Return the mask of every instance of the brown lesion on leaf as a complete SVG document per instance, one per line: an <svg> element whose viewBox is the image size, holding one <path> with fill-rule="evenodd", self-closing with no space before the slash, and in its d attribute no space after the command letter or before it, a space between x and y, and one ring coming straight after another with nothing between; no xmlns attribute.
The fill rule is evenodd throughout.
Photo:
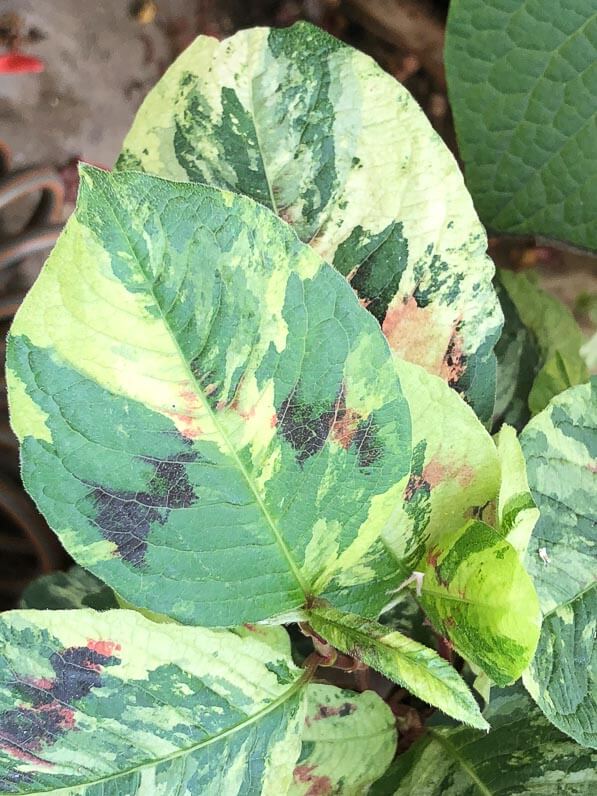
<svg viewBox="0 0 597 796"><path fill-rule="evenodd" d="M300 784L309 784L309 789L305 792L305 796L331 796L333 792L333 785L331 779L326 776L318 776L315 772L318 766L312 765L300 764L295 767L293 775L295 783Z"/></svg>

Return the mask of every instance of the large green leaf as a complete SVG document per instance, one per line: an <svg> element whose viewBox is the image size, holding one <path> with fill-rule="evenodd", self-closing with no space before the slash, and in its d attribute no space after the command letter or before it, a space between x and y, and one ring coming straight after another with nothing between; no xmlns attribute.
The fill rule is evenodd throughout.
<svg viewBox="0 0 597 796"><path fill-rule="evenodd" d="M545 617L535 658L523 678L526 687L550 720L581 743L594 746L597 741L597 606L595 576L595 551L597 540L597 378L592 383L571 388L553 400L547 408L530 422L521 435L521 441L527 464L530 489L540 512L527 552L525 563L534 578Z"/></svg>
<svg viewBox="0 0 597 796"><path fill-rule="evenodd" d="M597 748L597 586L593 585L572 600L552 610L544 618L538 647L533 661L523 676L524 685L551 722L583 745Z"/></svg>
<svg viewBox="0 0 597 796"><path fill-rule="evenodd" d="M397 631L392 631L379 624L351 614L345 614L325 606L312 607L309 613L309 622L312 628L334 647L365 663L406 688L416 696L462 722L480 728L487 728L487 724L482 717L478 706L468 687L452 666L434 651Z"/></svg>
<svg viewBox="0 0 597 796"><path fill-rule="evenodd" d="M3 793L96 795L173 794L192 796L211 793L244 796L249 793L279 795L291 784L293 766L299 754L305 705L304 692L309 673L296 668L291 660L289 639L283 628L215 630L152 623L134 611L17 611L4 614L0 622L0 787Z"/></svg>
<svg viewBox="0 0 597 796"><path fill-rule="evenodd" d="M413 456L410 475L402 500L396 507L392 520L384 531L383 538L407 576L422 557L427 546L444 535L461 527L472 508L482 506L496 496L500 482L500 464L494 442L474 413L458 394L439 378L428 373L423 368L395 357L395 363L402 390L411 410Z"/></svg>
<svg viewBox="0 0 597 796"><path fill-rule="evenodd" d="M597 13L594 0L501 0L493 4L482 0L456 0L450 6L445 55L449 90L460 148L465 163L467 181L483 221L493 230L542 234L597 249L597 113Z"/></svg>
<svg viewBox="0 0 597 796"><path fill-rule="evenodd" d="M370 796L498 796L592 796L597 788L597 755L583 749L549 724L520 688L496 692L484 714L492 728L489 734L470 729L438 725L429 728L427 734L405 754L398 757L387 773L368 791Z"/></svg>
<svg viewBox="0 0 597 796"><path fill-rule="evenodd" d="M396 730L394 717L390 709L376 693L368 691L359 694L325 685L312 684L307 687L307 707L303 732L301 753L294 770L293 782L287 796L331 796L335 794L343 796L361 796L367 787L384 773L393 759L396 749Z"/></svg>
<svg viewBox="0 0 597 796"><path fill-rule="evenodd" d="M583 341L583 334L569 309L552 295L541 289L533 275L502 270L499 274L499 282L512 303L520 320L527 332L536 342L539 353L535 368L526 349L523 344L518 370L511 370L508 375L498 368L498 377L518 379L516 394L528 404L528 408L533 415L543 410L552 398L571 386L586 382L589 376L586 364L580 352ZM517 401L515 397L505 414L516 409ZM527 420L519 409L519 420ZM532 382L527 378L531 374Z"/></svg>
<svg viewBox="0 0 597 796"><path fill-rule="evenodd" d="M486 239L455 161L409 93L370 59L310 25L298 24L288 29L256 29L242 31L222 42L200 36L169 69L144 102L125 141L118 168L140 169L173 179L204 182L246 194L269 207L293 226L299 237L348 277L362 301L381 323L393 350L463 390L479 415L489 420L494 402L495 362L491 350L499 334L501 314L491 283L493 268L485 254Z"/></svg>
<svg viewBox="0 0 597 796"><path fill-rule="evenodd" d="M85 168L78 207L14 323L9 344L8 371L13 426L21 441L23 476L27 487L73 557L131 603L191 624L233 625L296 609L319 593L350 609L375 614L387 600L386 591L399 577L380 544L363 565L359 561L374 547L404 489L411 458L409 412L395 372L393 358L376 322L360 305L346 281L265 208L244 197L196 184L173 183L141 174L109 174Z"/></svg>
<svg viewBox="0 0 597 796"><path fill-rule="evenodd" d="M522 564L517 551L499 532L482 522L471 520L459 530L442 538L430 548L421 567L424 573L420 599L422 606L435 628L447 637L464 657L481 669L498 685L505 685L518 678L531 661L537 645L540 627L540 610L533 584Z"/></svg>

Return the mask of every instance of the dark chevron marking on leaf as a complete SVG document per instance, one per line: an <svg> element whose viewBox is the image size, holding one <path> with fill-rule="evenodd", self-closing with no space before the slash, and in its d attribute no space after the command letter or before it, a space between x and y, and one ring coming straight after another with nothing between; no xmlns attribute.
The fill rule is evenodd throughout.
<svg viewBox="0 0 597 796"><path fill-rule="evenodd" d="M200 36L171 67L145 101L127 138L117 167L139 169L172 179L202 182L246 194L277 212L302 239L349 279L361 301L384 327L394 317L390 344L399 355L448 380L461 391L484 419L489 419L494 401L495 360L492 353L501 325L499 306L491 285L492 266L485 254L486 239L454 160L408 92L368 58L312 26L299 24L285 30L264 28L242 31L221 43ZM409 300L419 302L420 312L392 314Z"/></svg>
<svg viewBox="0 0 597 796"><path fill-rule="evenodd" d="M328 408L322 409L316 405L301 401L298 388L295 388L282 403L277 413L277 419L282 435L297 453L297 461L303 465L308 458L321 451L327 441L337 413L337 403Z"/></svg>
<svg viewBox="0 0 597 796"><path fill-rule="evenodd" d="M141 456L141 460L154 465L154 472L148 483L148 492L109 491L104 487L96 487L91 494L97 510L95 521L103 537L116 545L118 555L124 560L136 567L143 567L147 545L147 540L152 524L156 522L162 525L166 522L169 510L191 507L197 496L189 481L184 462L196 461L199 457L196 453L178 454L175 460L153 462Z"/></svg>
<svg viewBox="0 0 597 796"><path fill-rule="evenodd" d="M48 745L55 744L61 735L75 728L75 710L71 705L89 694L92 689L102 688L101 672L103 667L119 663L121 659L111 654L120 647L107 641L89 641L86 647L70 647L51 655L48 660L55 672L55 679L17 679L14 685L15 689L28 704L0 713L0 747L17 759L37 763L44 763L38 756Z"/></svg>
<svg viewBox="0 0 597 796"><path fill-rule="evenodd" d="M372 414L368 418L360 423L355 431L352 443L357 452L359 467L364 470L372 466L383 455L383 446L377 433L378 429Z"/></svg>

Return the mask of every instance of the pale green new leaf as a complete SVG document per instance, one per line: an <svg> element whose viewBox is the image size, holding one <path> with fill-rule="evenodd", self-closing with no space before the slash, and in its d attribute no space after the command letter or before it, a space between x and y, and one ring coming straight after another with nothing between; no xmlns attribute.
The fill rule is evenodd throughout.
<svg viewBox="0 0 597 796"><path fill-rule="evenodd" d="M429 544L463 525L472 508L482 506L496 496L500 482L500 465L495 445L489 434L470 408L458 394L439 378L428 373L421 367L395 357L395 363L402 390L411 411L413 457L410 475L402 500L396 507L395 512L383 535L384 541L404 570L406 577L417 564Z"/></svg>
<svg viewBox="0 0 597 796"><path fill-rule="evenodd" d="M309 610L309 623L313 629L335 648L365 663L406 688L416 696L462 722L480 728L488 728L487 722L482 717L478 706L468 687L451 665L434 651L397 631L390 631L387 627L352 614L344 614L326 606L316 606Z"/></svg>
<svg viewBox="0 0 597 796"><path fill-rule="evenodd" d="M532 581L523 566L516 550L499 532L482 522L471 519L465 526L442 538L428 550L425 560L418 566L424 573L420 602L435 628L449 639L462 656L480 668L498 685L505 685L519 677L532 659L538 640L540 628L540 609Z"/></svg>
<svg viewBox="0 0 597 796"><path fill-rule="evenodd" d="M501 470L501 480L497 503L497 519L500 532L518 552L519 556L523 559L527 549L531 535L539 517L539 511L534 502L529 489L524 456L515 429L507 425L503 425L497 437L497 448Z"/></svg>
<svg viewBox="0 0 597 796"><path fill-rule="evenodd" d="M571 386L588 381L588 371L580 350L583 343L582 333L570 310L556 298L540 288L535 275L502 270L498 273L500 283L514 305L522 323L533 337L539 350L538 370L534 377L527 396L528 407L533 415L543 410L552 398ZM529 362L523 358L520 365L528 370ZM517 373L517 378L521 377L524 384L526 374ZM520 391L520 383L516 390Z"/></svg>
<svg viewBox="0 0 597 796"><path fill-rule="evenodd" d="M498 0L453 0L448 19L445 56L449 93L467 181L482 219L490 229L503 232L539 234L575 243L583 247L597 249L597 8L594 0Z"/></svg>
<svg viewBox="0 0 597 796"><path fill-rule="evenodd" d="M300 756L294 769L293 781L287 796L307 796L340 794L344 796L361 796L369 785L383 775L394 757L396 749L396 731L395 720L391 710L375 692L367 691L360 694L325 685L311 684L306 689L307 703Z"/></svg>
<svg viewBox="0 0 597 796"><path fill-rule="evenodd" d="M125 141L118 168L142 170L172 179L198 181L246 194L278 213L310 245L350 280L361 300L381 323L392 348L404 358L421 365L459 389L484 419L490 419L494 401L495 363L492 350L501 326L501 313L491 282L493 267L485 253L486 238L453 157L409 93L371 59L312 26L301 23L286 29L259 28L240 32L221 42L201 36L180 56L146 98Z"/></svg>
<svg viewBox="0 0 597 796"><path fill-rule="evenodd" d="M597 536L597 378L592 383L571 388L554 399L547 408L530 422L521 435L521 443L526 458L530 488L540 513L524 562L534 578L545 617L536 656L522 680L550 720L581 743L595 746L597 735L597 655L595 650L597 605L595 594L595 553Z"/></svg>
<svg viewBox="0 0 597 796"><path fill-rule="evenodd" d="M17 611L4 614L0 621L0 789L3 793L144 796L192 796L207 794L280 796L289 787L300 748L305 705L304 694L309 672L298 669L292 661L288 636L282 628L215 630L152 623L134 611Z"/></svg>
<svg viewBox="0 0 597 796"><path fill-rule="evenodd" d="M287 225L250 199L198 184L174 183L141 174L110 174L85 168L77 209L13 324L9 343L8 372L12 424L21 442L23 478L28 489L72 556L130 603L186 623L231 626L299 609L310 595L324 595L343 608L375 615L386 601L386 591L400 579L379 539L403 492L411 460L409 409L401 392L391 353L376 321L362 307L344 279L297 238Z"/></svg>
<svg viewBox="0 0 597 796"><path fill-rule="evenodd" d="M593 585L572 600L554 609L544 617L538 648L529 669L523 674L524 685L550 721L584 746L597 748L597 586Z"/></svg>
<svg viewBox="0 0 597 796"><path fill-rule="evenodd" d="M118 607L118 602L112 591L96 577L79 566L73 566L66 572L58 571L38 578L28 585L21 597L19 608L28 609L60 609L92 608L99 610Z"/></svg>
<svg viewBox="0 0 597 796"><path fill-rule="evenodd" d="M387 773L369 790L369 796L529 796L592 796L597 789L597 755L580 747L548 723L521 688L493 692L490 704L484 713L492 728L488 734L467 728L436 724L429 728L426 735L396 760Z"/></svg>

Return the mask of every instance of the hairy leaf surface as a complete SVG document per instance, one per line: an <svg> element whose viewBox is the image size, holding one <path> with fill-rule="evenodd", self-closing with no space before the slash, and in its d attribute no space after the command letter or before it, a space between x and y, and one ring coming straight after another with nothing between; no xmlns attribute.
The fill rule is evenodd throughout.
<svg viewBox="0 0 597 796"><path fill-rule="evenodd" d="M548 407L531 421L520 436L527 463L530 490L541 513L527 551L525 563L534 578L544 614L541 636L535 658L522 680L550 721L581 743L594 746L597 740L597 679L595 552L597 537L597 378L592 383L571 388L552 400Z"/></svg>
<svg viewBox="0 0 597 796"><path fill-rule="evenodd" d="M539 603L531 580L524 568L516 550L499 532L482 522L471 520L459 530L447 535L431 546L421 567L424 573L422 587L421 604L435 628L451 641L458 652L481 669L498 685L505 685L519 677L532 659L538 641L540 626Z"/></svg>
<svg viewBox="0 0 597 796"><path fill-rule="evenodd" d="M393 759L396 749L396 730L394 717L390 709L374 691L366 691L360 694L326 685L311 684L307 688L307 705L300 757L294 769L293 781L287 796L309 796L339 794L343 796L361 796L367 787L384 773Z"/></svg>
<svg viewBox="0 0 597 796"><path fill-rule="evenodd" d="M487 728L487 724L482 717L478 706L468 687L453 667L433 650L411 639L397 631L389 631L387 627L351 614L344 614L332 608L319 606L309 611L309 621L313 629L334 647L360 660L406 688L416 696L462 722L481 728Z"/></svg>
<svg viewBox="0 0 597 796"><path fill-rule="evenodd" d="M360 305L346 281L265 208L244 197L196 184L174 183L137 173L108 174L85 168L77 210L13 323L8 361L12 422L21 442L24 483L73 557L129 602L187 623L231 626L298 609L312 594L324 594L344 607L376 614L396 576L378 539L404 489L411 458L409 410L401 392L391 353L376 322ZM352 599L351 587L371 583Z"/></svg>
<svg viewBox="0 0 597 796"><path fill-rule="evenodd" d="M304 716L304 694L308 673L294 667L288 637L282 628L211 630L153 623L134 611L17 611L4 614L0 622L1 645L0 690L0 789L3 793L46 794L56 793L137 795L222 793L228 796L244 796L248 793L279 795L291 784L293 765L299 754Z"/></svg>
<svg viewBox="0 0 597 796"><path fill-rule="evenodd" d="M410 94L372 60L311 25L298 24L288 29L259 28L240 32L223 42L200 36L170 68L144 102L125 141L118 168L139 169L174 179L204 182L246 194L270 208L292 225L299 236L350 280L361 300L380 322L392 348L409 361L416 362L464 392L479 415L489 420L494 402L495 362L491 349L499 335L501 312L490 282L493 268L485 253L486 239L455 161Z"/></svg>
<svg viewBox="0 0 597 796"><path fill-rule="evenodd" d="M597 12L594 0L501 0L489 3L484 0L458 0L451 5L448 20L445 57L449 90L466 177L483 222L492 230L547 235L597 250L597 173Z"/></svg>
<svg viewBox="0 0 597 796"><path fill-rule="evenodd" d="M387 773L369 791L369 796L412 796L417 793L432 796L519 796L530 794L537 796L591 796L597 788L597 755L580 747L549 724L520 688L492 692L492 701L484 713L492 728L489 734L462 727L436 725L428 729L427 734L405 754L398 757Z"/></svg>

